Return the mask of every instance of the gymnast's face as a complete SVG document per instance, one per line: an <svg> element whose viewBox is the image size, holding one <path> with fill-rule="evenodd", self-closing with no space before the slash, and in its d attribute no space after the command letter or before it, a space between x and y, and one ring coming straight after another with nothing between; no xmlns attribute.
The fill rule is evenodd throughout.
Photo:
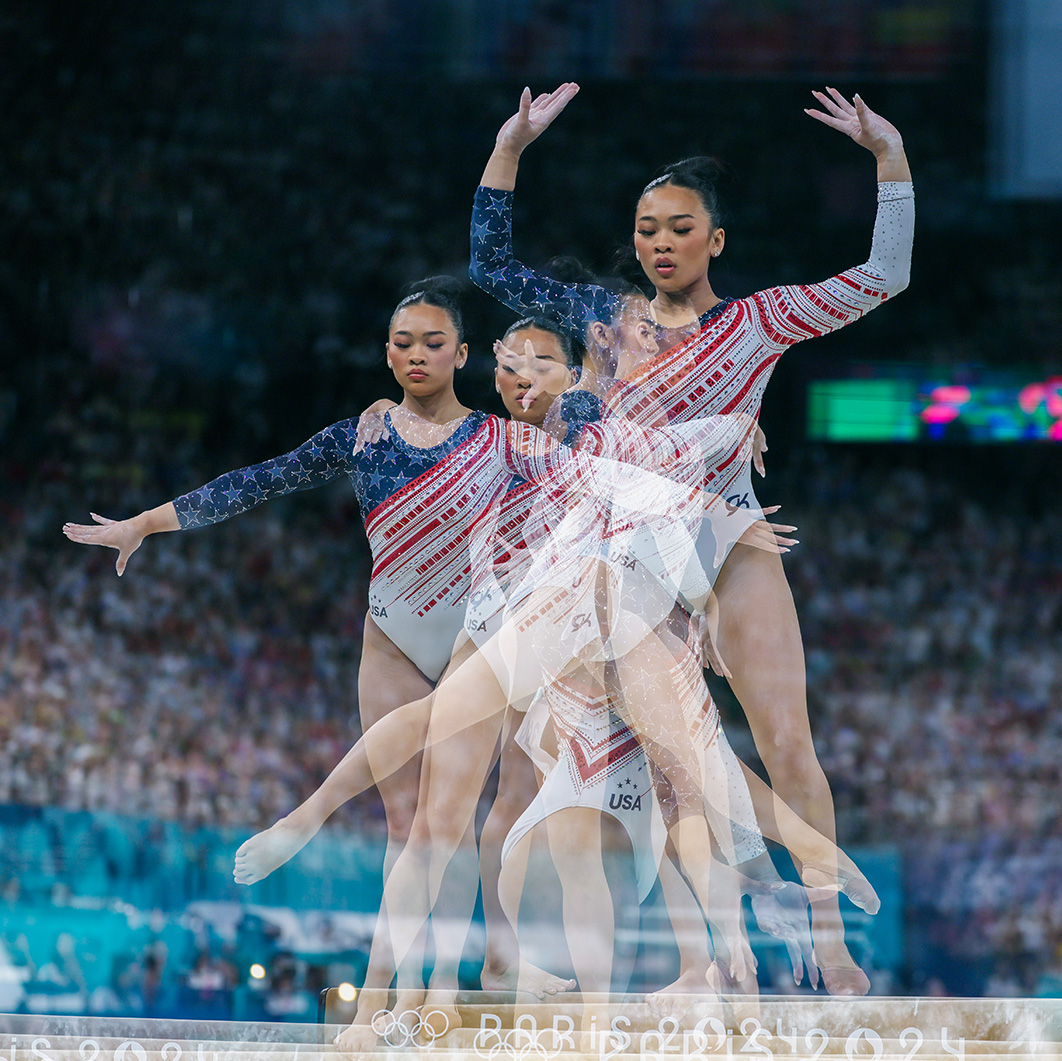
<svg viewBox="0 0 1062 1061"><path fill-rule="evenodd" d="M468 351L467 343L458 344L458 334L450 315L442 308L421 303L404 307L395 314L390 325L387 346L387 361L403 391L415 397L428 397L453 387L454 372L466 362Z"/></svg>
<svg viewBox="0 0 1062 1061"><path fill-rule="evenodd" d="M592 362L592 370L603 375L621 377L626 376L648 358L655 356L659 351L656 325L651 319L649 302L643 295L624 297L610 323L598 321L591 324L588 333L588 348Z"/></svg>
<svg viewBox="0 0 1062 1061"><path fill-rule="evenodd" d="M520 356L532 356L526 345L530 342L533 353L535 374L544 384L543 390L525 410L519 398L531 388L531 381L512 367L500 364L495 370L496 388L511 418L518 421L539 425L543 422L550 407L557 395L571 387L574 375L567 365L565 356L556 335L536 327L527 327L511 334L505 339L505 345Z"/></svg>
<svg viewBox="0 0 1062 1061"><path fill-rule="evenodd" d="M637 206L634 245L642 269L659 292L684 292L705 279L711 259L721 251L724 239L723 229L715 227L699 195L692 189L664 183L652 189L641 198Z"/></svg>

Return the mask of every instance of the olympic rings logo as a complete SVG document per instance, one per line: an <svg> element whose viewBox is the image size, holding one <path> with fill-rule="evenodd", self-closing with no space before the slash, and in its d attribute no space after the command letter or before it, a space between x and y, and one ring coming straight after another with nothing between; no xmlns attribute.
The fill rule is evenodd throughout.
<svg viewBox="0 0 1062 1061"><path fill-rule="evenodd" d="M381 1009L372 1016L371 1027L391 1047L406 1047L416 1045L430 1046L449 1031L449 1017L438 1009L421 1014L418 1010L409 1010L396 1014L387 1009ZM441 1029L430 1022L430 1018L436 1015L443 1017L443 1025Z"/></svg>
<svg viewBox="0 0 1062 1061"><path fill-rule="evenodd" d="M561 1052L559 1047L552 1052L548 1051L542 1043L538 1032L525 1027L517 1027L508 1031L503 1035L497 1027L481 1027L474 1039L473 1046L477 1056L485 1061L529 1061L536 1058L545 1059L555 1058Z"/></svg>

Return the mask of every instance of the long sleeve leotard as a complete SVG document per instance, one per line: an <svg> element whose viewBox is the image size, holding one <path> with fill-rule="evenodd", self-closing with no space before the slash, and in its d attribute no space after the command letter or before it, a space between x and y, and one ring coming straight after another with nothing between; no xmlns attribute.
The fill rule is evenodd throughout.
<svg viewBox="0 0 1062 1061"><path fill-rule="evenodd" d="M462 626L471 573L466 537L477 512L461 498L463 470L477 451L488 415L475 411L441 444L424 448L407 443L391 424L389 438L354 454L357 418L336 422L284 456L227 473L173 501L182 530L199 527L230 518L268 500L297 491L318 487L344 474L348 476L357 495L373 559L369 591L370 614L384 632L430 680L437 680L448 661Z"/></svg>

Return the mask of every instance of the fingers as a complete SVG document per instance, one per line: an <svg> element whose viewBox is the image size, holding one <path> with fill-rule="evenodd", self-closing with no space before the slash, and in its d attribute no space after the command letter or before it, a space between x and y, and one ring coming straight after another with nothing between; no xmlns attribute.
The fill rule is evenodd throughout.
<svg viewBox="0 0 1062 1061"><path fill-rule="evenodd" d="M803 954L799 945L795 939L786 937L784 941L793 970L794 981L796 985L801 985L804 963Z"/></svg>
<svg viewBox="0 0 1062 1061"><path fill-rule="evenodd" d="M63 525L63 533L70 540L84 544L111 544L105 539L106 528L91 524L83 525L68 523Z"/></svg>
<svg viewBox="0 0 1062 1061"><path fill-rule="evenodd" d="M526 115L530 121L544 129L559 115L578 91L580 87L574 83L564 83L551 93L539 95L530 105Z"/></svg>
<svg viewBox="0 0 1062 1061"><path fill-rule="evenodd" d="M835 88L827 87L829 95L817 89L811 92L826 111L822 111L805 108L805 113L834 128L850 134L852 130L852 120L857 117L855 107L844 98Z"/></svg>
<svg viewBox="0 0 1062 1061"><path fill-rule="evenodd" d="M359 419L353 454L361 453L365 448L389 437L389 433L384 413L380 412L363 413Z"/></svg>
<svg viewBox="0 0 1062 1061"><path fill-rule="evenodd" d="M869 135L873 135L874 131L872 124L872 120L876 117L864 103L858 93L854 96L855 110L862 131Z"/></svg>
<svg viewBox="0 0 1062 1061"><path fill-rule="evenodd" d="M702 649L702 659L706 661L709 667L717 676L729 679L733 676L710 641L706 641Z"/></svg>
<svg viewBox="0 0 1062 1061"><path fill-rule="evenodd" d="M96 522L100 524L107 525L117 522L115 520L104 517L90 511L91 518Z"/></svg>

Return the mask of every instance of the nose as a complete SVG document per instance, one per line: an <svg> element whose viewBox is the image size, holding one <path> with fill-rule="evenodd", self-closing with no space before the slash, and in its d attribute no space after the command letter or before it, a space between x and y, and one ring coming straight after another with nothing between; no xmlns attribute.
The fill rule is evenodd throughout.
<svg viewBox="0 0 1062 1061"><path fill-rule="evenodd" d="M654 248L657 253L666 253L672 250L670 235L660 232L654 242Z"/></svg>

